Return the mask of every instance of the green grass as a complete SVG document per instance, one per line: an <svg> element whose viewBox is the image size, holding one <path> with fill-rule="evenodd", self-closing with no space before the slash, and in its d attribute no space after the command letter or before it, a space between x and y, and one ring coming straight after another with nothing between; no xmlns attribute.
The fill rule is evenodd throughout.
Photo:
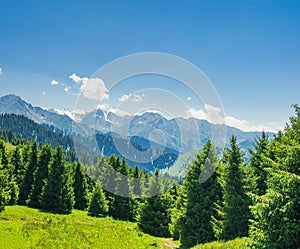
<svg viewBox="0 0 300 249"><path fill-rule="evenodd" d="M162 238L156 238L139 231L136 223L114 220L110 218L94 218L87 216L86 212L82 211L74 210L72 214L68 215L62 215L43 212L31 208L19 206L7 206L4 212L0 213L0 249L28 248L70 248L75 249L92 248L111 249L118 248L127 249L160 248L171 248L165 245L166 240Z"/></svg>
<svg viewBox="0 0 300 249"><path fill-rule="evenodd" d="M193 247L193 249L245 249L249 248L247 245L249 241L249 238L237 238L235 239L230 241L224 242L220 241L197 245L198 246Z"/></svg>

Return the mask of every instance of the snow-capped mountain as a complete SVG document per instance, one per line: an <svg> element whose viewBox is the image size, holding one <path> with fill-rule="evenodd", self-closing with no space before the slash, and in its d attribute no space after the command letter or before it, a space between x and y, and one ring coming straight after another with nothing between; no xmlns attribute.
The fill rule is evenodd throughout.
<svg viewBox="0 0 300 249"><path fill-rule="evenodd" d="M226 129L226 143L231 135L235 135L242 146L252 144L254 137L259 135L259 132L244 132L236 128L223 125L214 125L205 120L200 120L193 118L186 119L182 118L167 119L157 113L147 112L139 115L131 116L119 116L111 112L106 112L100 109L86 113L75 111L52 109L47 110L39 107L35 107L15 95L11 94L0 98L0 113L8 113L21 114L34 121L41 124L48 124L58 128L70 134L75 129L76 133L89 134L96 132L104 134L108 133L113 134L117 134L125 139L131 137L141 137L158 143L162 143L167 147L182 153L197 150L202 147L205 142L210 138L214 129Z"/></svg>

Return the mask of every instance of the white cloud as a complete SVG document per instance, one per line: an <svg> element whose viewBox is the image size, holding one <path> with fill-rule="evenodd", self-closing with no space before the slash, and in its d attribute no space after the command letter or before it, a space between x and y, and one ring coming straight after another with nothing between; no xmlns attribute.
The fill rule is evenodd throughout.
<svg viewBox="0 0 300 249"><path fill-rule="evenodd" d="M122 96L118 99L121 102L131 101L132 102L139 102L143 101L143 94L142 96L134 94L132 94L126 95L126 94Z"/></svg>
<svg viewBox="0 0 300 249"><path fill-rule="evenodd" d="M217 107L211 105L205 104L205 109L206 109L208 113L209 121L214 124L222 124L226 123L224 121L224 115L223 115L221 110Z"/></svg>
<svg viewBox="0 0 300 249"><path fill-rule="evenodd" d="M188 101L192 100L192 97L188 96L187 99Z"/></svg>
<svg viewBox="0 0 300 249"><path fill-rule="evenodd" d="M111 112L119 116L126 116L131 114L129 113L124 111L116 108L111 108L110 107L109 112Z"/></svg>
<svg viewBox="0 0 300 249"><path fill-rule="evenodd" d="M249 122L245 120L241 120L231 116L227 116L226 115L225 120L226 125L230 126L235 127L243 131L248 131L246 132L253 131L265 131L276 132L280 129L275 128L273 122L270 122L266 125L253 125L249 124Z"/></svg>
<svg viewBox="0 0 300 249"><path fill-rule="evenodd" d="M89 79L87 78L83 78L82 82L84 83L81 86L81 90L84 96L85 97L89 99L98 100L96 101L101 101L108 98L108 91L102 79L98 78L93 78Z"/></svg>
<svg viewBox="0 0 300 249"><path fill-rule="evenodd" d="M209 114L205 113L202 109L195 110L197 109L191 108L190 109L186 111L185 116L187 118L193 118L191 117L196 118L202 120L209 120L208 115Z"/></svg>
<svg viewBox="0 0 300 249"><path fill-rule="evenodd" d="M198 109L192 108L186 111L185 116L185 118L189 118L193 117L199 119L206 120L214 124L225 124L229 126L237 128L243 131L249 132L250 131L264 131L276 132L280 129L275 128L275 124L272 122L270 122L266 125L251 125L248 121L239 119L231 116L225 116L221 115L221 111L219 108L209 105L205 105L206 112L201 109Z"/></svg>
<svg viewBox="0 0 300 249"><path fill-rule="evenodd" d="M3 70L0 66L0 75L4 74L3 73Z"/></svg>
<svg viewBox="0 0 300 249"><path fill-rule="evenodd" d="M73 80L75 83L82 83L80 82L84 79L74 73L73 74L69 76L69 79Z"/></svg>
<svg viewBox="0 0 300 249"><path fill-rule="evenodd" d="M52 84L50 85L58 85L60 83L58 81L54 80L53 79L50 83Z"/></svg>
<svg viewBox="0 0 300 249"><path fill-rule="evenodd" d="M64 89L65 92L69 92L70 88L71 87L66 86Z"/></svg>
<svg viewBox="0 0 300 249"><path fill-rule="evenodd" d="M108 89L107 89L103 80L99 78L93 78L81 77L74 73L68 77L76 83L81 84L80 89L84 97L94 100L101 101L108 98L109 94Z"/></svg>

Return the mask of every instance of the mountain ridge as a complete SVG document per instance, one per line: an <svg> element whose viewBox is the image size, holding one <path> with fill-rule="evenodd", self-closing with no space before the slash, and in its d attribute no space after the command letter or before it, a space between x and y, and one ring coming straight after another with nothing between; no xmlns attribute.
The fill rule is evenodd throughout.
<svg viewBox="0 0 300 249"><path fill-rule="evenodd" d="M69 134L76 133L84 135L92 135L96 133L111 133L118 134L125 139L129 139L132 137L140 137L156 143L166 145L164 146L180 153L186 153L192 151L199 150L213 134L214 129L226 129L225 147L228 143L230 136L235 135L242 146L243 144L243 149L253 143L256 136L260 135L260 132L245 132L237 128L221 124L212 124L205 120L201 120L194 118L185 118L181 117L177 118L167 119L158 113L148 112L132 116L119 116L111 112L106 112L100 109L89 112L77 114L74 112L65 110L45 109L30 104L17 95L11 94L0 97L0 114L9 113L20 114L40 124L47 124L55 127ZM272 137L272 132L267 134ZM75 115L78 115L76 120Z"/></svg>

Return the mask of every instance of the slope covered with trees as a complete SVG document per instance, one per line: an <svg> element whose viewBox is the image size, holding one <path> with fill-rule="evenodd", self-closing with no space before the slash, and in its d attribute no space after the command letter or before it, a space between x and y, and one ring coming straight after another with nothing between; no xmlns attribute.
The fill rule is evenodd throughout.
<svg viewBox="0 0 300 249"><path fill-rule="evenodd" d="M83 167L80 163L66 160L64 149L59 146L55 148L46 144L41 147L35 142L18 139L11 140L6 136L9 132L4 131L0 146L0 211L4 210L6 205L18 204L42 208L46 211L69 214L75 208L87 211L88 215L97 217L110 216L114 218L129 221L137 221L139 230L157 236L171 236L180 240L182 248L190 248L195 245L212 242L206 245L218 245L217 240L228 241L227 245L240 245L244 248L270 248L275 249L288 248L295 249L300 248L300 194L300 107L295 105L295 115L291 117L284 130L278 133L272 141L264 132L255 141L254 148L249 151L251 156L249 161L245 161L245 156L237 142L236 137L232 136L230 146L224 149L221 157L217 157L213 143L209 140L188 167L183 185L171 186L169 181L162 181L158 169L152 176L146 171L128 166L125 159L113 155L109 158L100 157L97 164ZM164 193L146 198L146 194L158 193L162 189ZM114 195L115 192L124 194L124 196ZM199 245L198 249L206 246Z"/></svg>

